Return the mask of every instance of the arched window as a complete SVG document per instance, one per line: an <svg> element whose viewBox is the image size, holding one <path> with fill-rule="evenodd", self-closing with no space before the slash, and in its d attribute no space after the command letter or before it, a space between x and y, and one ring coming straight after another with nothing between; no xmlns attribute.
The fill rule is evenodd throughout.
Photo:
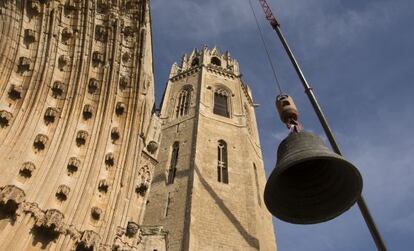
<svg viewBox="0 0 414 251"><path fill-rule="evenodd" d="M168 172L167 185L172 184L173 184L176 176L177 167L179 148L179 142L175 142L173 145L172 150L170 166Z"/></svg>
<svg viewBox="0 0 414 251"><path fill-rule="evenodd" d="M229 95L227 91L220 89L214 92L214 104L213 113L218 115L226 117L230 117L229 108L229 101L228 99Z"/></svg>
<svg viewBox="0 0 414 251"><path fill-rule="evenodd" d="M212 57L211 60L211 64L218 66L221 66L221 60L220 59L216 57Z"/></svg>
<svg viewBox="0 0 414 251"><path fill-rule="evenodd" d="M191 94L192 90L191 87L186 87L179 93L178 98L178 100L176 108L176 116L177 118L182 116L187 115L190 107L191 98Z"/></svg>
<svg viewBox="0 0 414 251"><path fill-rule="evenodd" d="M221 140L219 141L218 142L218 163L217 167L218 175L218 181L222 183L228 184L229 183L228 174L228 166L227 149L227 145L225 141Z"/></svg>
<svg viewBox="0 0 414 251"><path fill-rule="evenodd" d="M199 65L199 59L198 58L194 58L191 64L191 67L194 67Z"/></svg>

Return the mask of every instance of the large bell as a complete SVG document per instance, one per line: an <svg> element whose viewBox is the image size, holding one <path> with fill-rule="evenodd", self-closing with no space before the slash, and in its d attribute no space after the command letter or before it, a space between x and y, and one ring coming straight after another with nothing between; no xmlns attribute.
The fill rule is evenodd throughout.
<svg viewBox="0 0 414 251"><path fill-rule="evenodd" d="M349 209L361 195L363 183L362 178L356 167L341 156L331 151L324 145L322 140L314 134L307 132L292 133L285 139L281 143L278 149L276 166L268 180L265 188L264 197L265 204L270 212L276 217L284 221L297 224L313 224L327 221L336 217Z"/></svg>

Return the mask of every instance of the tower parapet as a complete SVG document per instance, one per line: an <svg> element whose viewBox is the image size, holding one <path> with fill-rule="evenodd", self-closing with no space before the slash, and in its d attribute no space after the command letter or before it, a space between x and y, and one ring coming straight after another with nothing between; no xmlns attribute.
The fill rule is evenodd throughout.
<svg viewBox="0 0 414 251"><path fill-rule="evenodd" d="M196 68L203 66L212 71L231 77L240 77L240 73L239 64L237 60L232 58L228 51L221 53L217 47L210 49L206 45L201 49L196 48L189 54L185 54L182 58L180 64L174 63L171 69L170 77L176 77L177 75L184 74Z"/></svg>

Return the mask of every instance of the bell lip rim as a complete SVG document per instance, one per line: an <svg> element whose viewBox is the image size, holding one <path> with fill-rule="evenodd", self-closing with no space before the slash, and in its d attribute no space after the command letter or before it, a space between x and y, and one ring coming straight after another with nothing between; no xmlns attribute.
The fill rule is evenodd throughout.
<svg viewBox="0 0 414 251"><path fill-rule="evenodd" d="M363 180L362 176L357 167L353 165L350 161L347 160L342 156L333 152L328 155L327 156L325 151L325 156L311 157L307 157L300 160L290 162L290 163L277 168L275 167L268 179L267 179L264 191L263 197L266 207L271 214L273 216L285 222L293 224L308 225L321 223L329 221L341 215L347 211L353 206L354 206L357 201L361 197L363 189ZM274 214L268 205L266 198L268 196L265 196L267 193L269 181L272 180L272 177L282 173L287 170L288 167L303 161L311 160L313 159L332 159L344 161L347 165L349 167L353 170L356 175L358 179L358 183L360 184L360 189L358 189L357 194L348 204L336 213L329 216L323 219L318 219L307 221L302 221L294 220L290 217L282 217L287 215L281 214L283 215Z"/></svg>
<svg viewBox="0 0 414 251"><path fill-rule="evenodd" d="M340 216L344 213L352 208L356 203L361 196L362 195L359 195L351 201L353 203L349 203L349 206L345 207L337 212L333 214L331 214L327 217L315 219L316 220L296 220L292 217L287 216L283 214L281 215L277 215L270 212L269 208L267 208L271 214L273 216L280 220L291 224L304 225L309 225L322 223L327 222L336 218ZM266 207L267 207L266 201L265 203ZM362 194L362 190L361 188L361 192Z"/></svg>

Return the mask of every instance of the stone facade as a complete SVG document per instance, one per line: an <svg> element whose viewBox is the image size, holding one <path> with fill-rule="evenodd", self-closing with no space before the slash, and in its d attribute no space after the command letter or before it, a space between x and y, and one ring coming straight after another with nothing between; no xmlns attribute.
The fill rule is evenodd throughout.
<svg viewBox="0 0 414 251"><path fill-rule="evenodd" d="M143 225L162 225L168 233L168 250L276 250L271 218L262 200L262 196L265 183L265 176L251 92L249 88L241 79L238 62L230 57L228 52L221 54L217 48L211 50L204 46L201 51L195 50L189 55L185 55L180 65L174 64L165 90L160 117L162 124L161 141L158 164L155 169ZM221 99L224 103L218 104Z"/></svg>
<svg viewBox="0 0 414 251"><path fill-rule="evenodd" d="M141 251L192 250L276 250L271 218L262 201L265 178L252 96L249 88L242 82L238 64L228 53L221 54L217 49L202 48L185 57L180 65L174 63L165 92L160 116L155 113L155 104L150 13L150 0L2 0L0 4L0 198L0 250L130 250Z"/></svg>
<svg viewBox="0 0 414 251"><path fill-rule="evenodd" d="M151 31L148 0L119 1L105 0L92 1L82 0L1 0L0 5L0 143L0 250L149 250L147 243L151 243L151 250L165 250L166 233L161 227L141 228L147 195L142 187L148 186L152 178L153 169L157 163L157 151L160 123L154 112L154 84L152 64Z"/></svg>

